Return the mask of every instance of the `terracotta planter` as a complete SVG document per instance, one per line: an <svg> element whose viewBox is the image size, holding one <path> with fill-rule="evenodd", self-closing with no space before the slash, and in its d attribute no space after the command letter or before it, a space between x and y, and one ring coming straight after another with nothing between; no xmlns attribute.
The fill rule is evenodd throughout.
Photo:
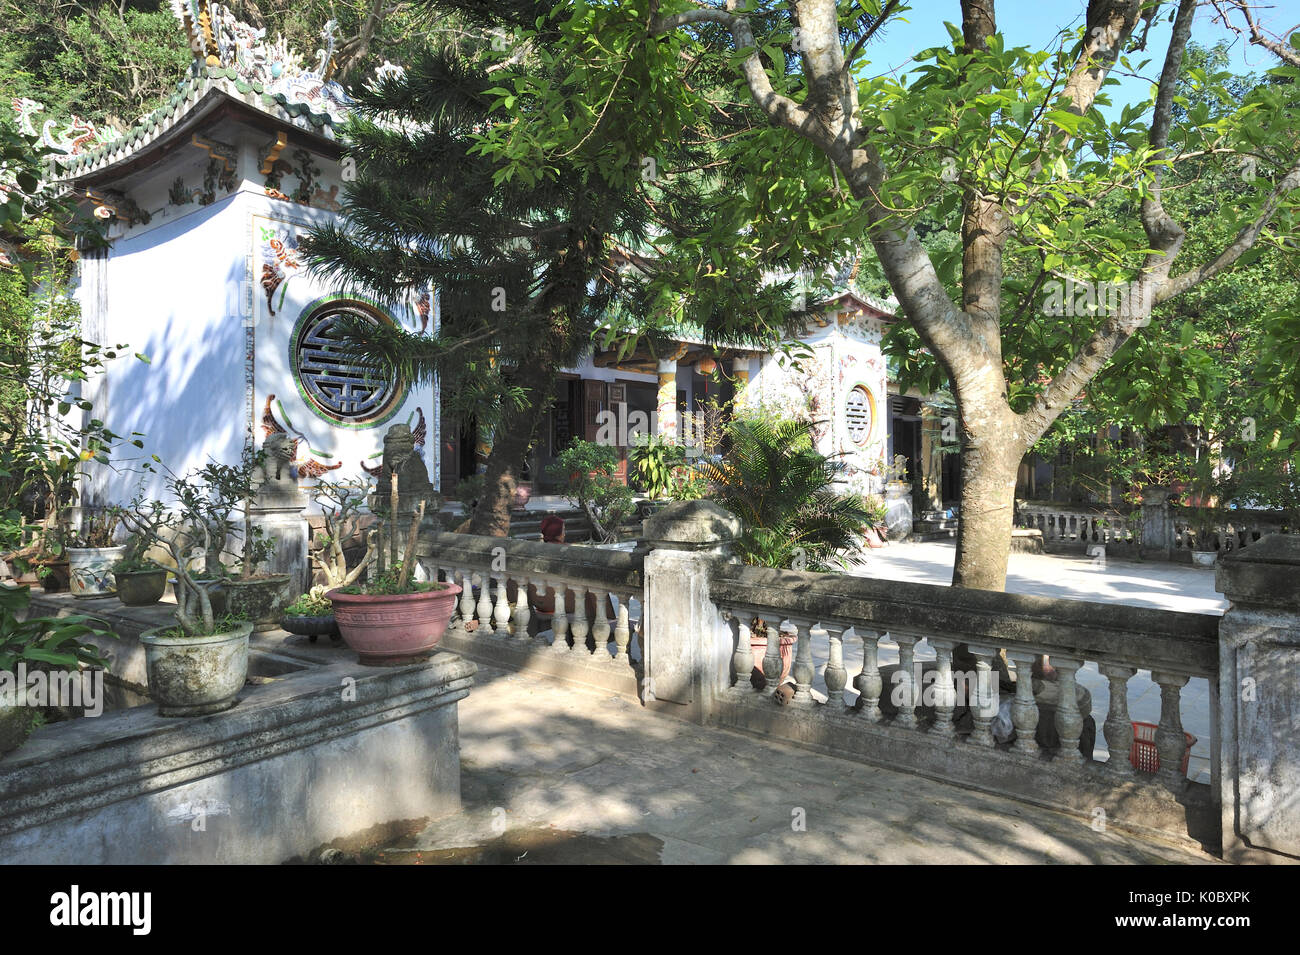
<svg viewBox="0 0 1300 955"><path fill-rule="evenodd" d="M200 637L166 636L165 631L173 628L159 628L143 632L139 638L145 652L149 692L163 716L197 716L219 712L234 706L247 678L248 646L252 625L243 622L231 631Z"/></svg>
<svg viewBox="0 0 1300 955"><path fill-rule="evenodd" d="M162 569L117 573L115 576L119 601L126 606L147 606L158 602L165 592L168 572Z"/></svg>
<svg viewBox="0 0 1300 955"><path fill-rule="evenodd" d="M116 593L116 582L112 570L113 565L125 555L126 545L113 547L85 548L67 548L70 571L70 589L73 596L83 598L96 598L110 596Z"/></svg>
<svg viewBox="0 0 1300 955"><path fill-rule="evenodd" d="M327 594L333 604L341 636L350 648L357 652L360 662L365 665L392 666L413 662L431 652L442 639L462 588L448 583L439 589L399 595L347 594L335 589Z"/></svg>
<svg viewBox="0 0 1300 955"><path fill-rule="evenodd" d="M279 625L283 607L289 602L288 586L292 577L287 574L274 574L261 577L227 580L221 585L225 595L225 612L254 623L255 632L265 632L276 629Z"/></svg>
<svg viewBox="0 0 1300 955"><path fill-rule="evenodd" d="M874 527L870 527L865 530L863 536L865 541L870 548L875 549L884 547L885 543L884 537L879 529Z"/></svg>

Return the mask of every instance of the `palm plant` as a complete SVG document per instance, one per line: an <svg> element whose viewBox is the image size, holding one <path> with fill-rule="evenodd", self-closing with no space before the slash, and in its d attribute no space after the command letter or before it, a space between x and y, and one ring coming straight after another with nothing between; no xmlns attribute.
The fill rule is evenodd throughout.
<svg viewBox="0 0 1300 955"><path fill-rule="evenodd" d="M845 464L816 451L813 438L814 422L756 419L735 421L728 430L732 447L720 463L700 462L701 471L715 487L715 500L742 520L745 526L735 552L746 563L767 567L819 571L830 571L835 564L845 567L862 562L857 553L863 530L874 518L860 496L840 493L834 486L843 479Z"/></svg>

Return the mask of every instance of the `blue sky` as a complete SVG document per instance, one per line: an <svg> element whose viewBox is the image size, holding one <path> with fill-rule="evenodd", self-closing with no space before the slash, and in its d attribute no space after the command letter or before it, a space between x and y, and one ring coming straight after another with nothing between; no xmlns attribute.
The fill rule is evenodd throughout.
<svg viewBox="0 0 1300 955"><path fill-rule="evenodd" d="M944 21L960 24L959 0L913 0L911 10L902 15L907 21L892 22L869 48L872 65L865 71L868 75L907 70L911 58L925 48L949 43ZM1085 21L1086 0L999 0L996 6L997 24L1009 47L1021 45L1039 49L1049 48L1059 30L1066 27L1079 28ZM1208 46L1223 38L1231 44L1229 68L1235 72L1261 72L1278 64L1275 56L1262 48L1251 45L1212 20L1215 12L1207 4L1199 8L1192 39ZM1135 66L1145 58L1152 60L1142 72L1147 79L1120 76L1121 86L1107 89L1115 107L1145 98L1154 79L1158 77L1171 29L1167 8L1152 28L1145 53L1130 58ZM1260 10L1257 17L1265 29L1277 34L1300 25L1300 0L1271 0L1270 8Z"/></svg>

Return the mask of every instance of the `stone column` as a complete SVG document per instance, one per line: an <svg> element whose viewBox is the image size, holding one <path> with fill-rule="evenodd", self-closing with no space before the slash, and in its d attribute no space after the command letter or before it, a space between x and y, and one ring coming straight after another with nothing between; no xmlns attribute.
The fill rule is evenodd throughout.
<svg viewBox="0 0 1300 955"><path fill-rule="evenodd" d="M1141 507L1141 530L1142 534L1141 549L1143 555L1167 560L1172 558L1174 531L1173 521L1168 502L1169 490L1162 488L1145 488L1143 492L1143 499Z"/></svg>
<svg viewBox="0 0 1300 955"><path fill-rule="evenodd" d="M745 394L749 384L749 372L750 360L748 356L739 356L732 359L732 372L734 393L732 403L733 417L738 417L740 411L744 408L746 399Z"/></svg>
<svg viewBox="0 0 1300 955"><path fill-rule="evenodd" d="M714 563L728 559L731 543L740 533L740 520L711 501L674 502L644 522L643 533L647 550L644 561L643 647L645 683L643 696L688 719L704 722L714 702L728 691L734 647L730 628L722 620L709 595L709 571ZM777 641L776 625L769 625L769 648Z"/></svg>
<svg viewBox="0 0 1300 955"><path fill-rule="evenodd" d="M920 481L919 492L917 498L922 515L940 510L942 506L942 472L943 456L940 450L942 431L941 419L931 406L922 406L922 440L921 463L923 473L913 478Z"/></svg>
<svg viewBox="0 0 1300 955"><path fill-rule="evenodd" d="M1300 536L1270 534L1248 547L1219 558L1215 586L1231 603L1220 624L1219 739L1210 756L1217 768L1222 810L1222 848L1225 861L1236 863L1300 863L1300 738L1295 731L1296 714L1300 712Z"/></svg>
<svg viewBox="0 0 1300 955"><path fill-rule="evenodd" d="M666 441L677 442L677 410L676 377L677 361L672 359L658 361L658 384L656 408L658 435Z"/></svg>

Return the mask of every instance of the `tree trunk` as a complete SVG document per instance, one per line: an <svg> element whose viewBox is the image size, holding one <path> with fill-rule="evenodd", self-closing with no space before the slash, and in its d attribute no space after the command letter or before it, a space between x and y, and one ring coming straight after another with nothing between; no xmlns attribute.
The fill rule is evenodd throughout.
<svg viewBox="0 0 1300 955"><path fill-rule="evenodd" d="M1017 472L1023 453L1016 442L1007 435L994 433L986 436L976 436L963 448L961 460L962 480L957 544L952 583L956 586L998 591L1004 591L1013 525L1014 497Z"/></svg>
<svg viewBox="0 0 1300 955"><path fill-rule="evenodd" d="M467 532L478 535L504 537L509 535L511 506L532 438L553 397L555 374L549 361L540 358L534 364L519 370L514 381L528 392L521 408L508 407L503 413L486 464L484 494L473 515Z"/></svg>

